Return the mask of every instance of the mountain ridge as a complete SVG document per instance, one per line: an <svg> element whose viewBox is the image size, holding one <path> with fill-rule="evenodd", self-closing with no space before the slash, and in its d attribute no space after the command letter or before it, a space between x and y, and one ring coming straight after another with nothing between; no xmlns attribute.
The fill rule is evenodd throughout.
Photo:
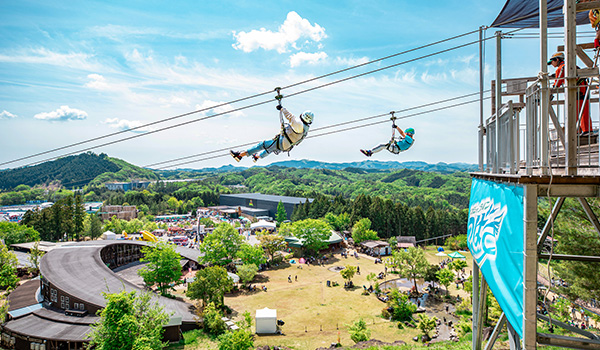
<svg viewBox="0 0 600 350"><path fill-rule="evenodd" d="M367 170L380 170L378 171L409 169L443 173L447 174L459 171L476 171L478 167L474 164L464 163L450 163L440 162L433 164L421 161L409 161L405 162L368 160L355 162L350 162L336 163L317 161L305 159L299 160L288 160L272 163L268 165L259 167L277 167L300 168L318 169L341 170L349 168ZM177 170L182 171L223 172L242 171L249 168L241 166L237 167L229 164L217 168L213 167L209 168L193 169L186 168Z"/></svg>

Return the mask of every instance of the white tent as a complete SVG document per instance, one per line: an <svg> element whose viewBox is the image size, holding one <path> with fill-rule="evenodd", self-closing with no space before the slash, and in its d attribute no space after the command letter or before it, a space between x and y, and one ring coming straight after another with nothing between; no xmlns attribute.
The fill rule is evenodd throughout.
<svg viewBox="0 0 600 350"><path fill-rule="evenodd" d="M259 221L250 225L252 230L259 229L274 229L276 228L276 224L275 223L262 220Z"/></svg>
<svg viewBox="0 0 600 350"><path fill-rule="evenodd" d="M107 240L116 240L116 235L115 233L110 231L103 232L102 239Z"/></svg>
<svg viewBox="0 0 600 350"><path fill-rule="evenodd" d="M277 329L277 311L274 309L265 308L263 309L256 310L256 315L255 319L256 331L257 334L272 334L276 333Z"/></svg>

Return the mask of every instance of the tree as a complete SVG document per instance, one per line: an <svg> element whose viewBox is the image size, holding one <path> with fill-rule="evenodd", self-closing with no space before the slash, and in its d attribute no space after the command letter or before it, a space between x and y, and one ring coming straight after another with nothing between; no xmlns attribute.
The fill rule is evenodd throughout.
<svg viewBox="0 0 600 350"><path fill-rule="evenodd" d="M106 307L100 311L100 320L92 326L90 346L100 350L110 350L114 349L133 350L141 349L148 350L158 350L167 345L162 342L163 326L167 324L170 317L158 303L152 303L151 293L143 293L138 295L134 292L123 292L111 294L103 293L107 302Z"/></svg>
<svg viewBox="0 0 600 350"><path fill-rule="evenodd" d="M258 266L266 262L265 254L263 248L259 246L253 246L249 244L245 243L240 246L240 250L237 253L237 257L240 258L243 264L253 264Z"/></svg>
<svg viewBox="0 0 600 350"><path fill-rule="evenodd" d="M35 275L39 274L39 266L40 260L45 253L45 252L40 250L39 247L39 241L36 241L33 247L30 251L28 259L32 266L28 269L30 273L34 274Z"/></svg>
<svg viewBox="0 0 600 350"><path fill-rule="evenodd" d="M137 272L143 278L145 283L151 287L158 284L158 289L162 295L166 295L171 284L178 281L182 275L180 262L181 258L179 254L175 251L175 246L171 244L163 242L159 242L142 247L141 251L145 256L139 261L149 263Z"/></svg>
<svg viewBox="0 0 600 350"><path fill-rule="evenodd" d="M352 237L356 245L357 244L369 240L378 240L379 238L376 232L370 229L371 225L371 221L367 218L363 218L354 224L352 231Z"/></svg>
<svg viewBox="0 0 600 350"><path fill-rule="evenodd" d="M271 261L273 261L275 253L284 249L287 247L287 243L283 237L277 234L270 234L265 231L258 234L257 237L260 242L263 249L265 250Z"/></svg>
<svg viewBox="0 0 600 350"><path fill-rule="evenodd" d="M237 273L243 283L248 283L252 281L256 275L258 271L258 267L254 264L246 264L239 266L237 269Z"/></svg>
<svg viewBox="0 0 600 350"><path fill-rule="evenodd" d="M436 275L437 275L440 284L444 285L445 288L448 295L448 287L452 282L455 276L453 272L449 269L447 268L443 268L438 271Z"/></svg>
<svg viewBox="0 0 600 350"><path fill-rule="evenodd" d="M16 255L12 252L8 250L7 246L0 241L0 289L6 289L8 288L13 289L17 284L19 280L16 273L17 271L18 261Z"/></svg>
<svg viewBox="0 0 600 350"><path fill-rule="evenodd" d="M466 261L461 259L457 259L457 260L452 261L449 265L450 268L458 273L458 272L462 270L468 266Z"/></svg>
<svg viewBox="0 0 600 350"><path fill-rule="evenodd" d="M316 253L320 250L328 246L327 240L328 240L331 234L331 229L327 223L323 221L314 219L307 219L305 220L295 222L292 226L292 234L303 242L303 248L307 250L310 254L312 252Z"/></svg>
<svg viewBox="0 0 600 350"><path fill-rule="evenodd" d="M0 294L0 324L4 324L4 323L7 313L9 307L9 303L6 294Z"/></svg>
<svg viewBox="0 0 600 350"><path fill-rule="evenodd" d="M254 336L249 329L238 329L240 330L230 331L223 334L218 337L219 343L219 350L247 350L254 349Z"/></svg>
<svg viewBox="0 0 600 350"><path fill-rule="evenodd" d="M413 313L417 311L417 306L409 301L408 297L405 293L400 293L397 289L393 289L389 295L389 299L388 304L392 309L391 316L393 320L400 321L407 321L411 319Z"/></svg>
<svg viewBox="0 0 600 350"><path fill-rule="evenodd" d="M408 250L401 250L393 252L391 259L389 259L391 265L400 272L400 275L413 280L415 291L418 291L417 286L416 279L424 277L429 265L427 261L423 250L416 247L409 247Z"/></svg>
<svg viewBox="0 0 600 350"><path fill-rule="evenodd" d="M9 246L13 244L23 243L28 242L35 241L40 239L40 234L34 229L30 227L11 222L0 222L0 239L3 239L6 245Z"/></svg>
<svg viewBox="0 0 600 350"><path fill-rule="evenodd" d="M101 236L103 232L102 231L102 223L100 219L97 215L93 214L91 214L87 217L89 217L89 227L87 227L86 232L86 233L91 239L95 239Z"/></svg>
<svg viewBox="0 0 600 350"><path fill-rule="evenodd" d="M440 269L439 265L431 264L428 267L424 277L425 282L432 282L435 286L435 283L439 281L438 276L437 278L437 273Z"/></svg>
<svg viewBox="0 0 600 350"><path fill-rule="evenodd" d="M378 285L378 277L373 271L366 276L367 281L371 283L371 285Z"/></svg>
<svg viewBox="0 0 600 350"><path fill-rule="evenodd" d="M345 280L347 280L347 281L349 284L357 271L357 267L356 266L346 265L344 269L340 271L340 273Z"/></svg>
<svg viewBox="0 0 600 350"><path fill-rule="evenodd" d="M421 331L425 337L430 338L429 334L436 326L437 319L435 316L431 317L431 318L424 314L419 314L419 322L418 327Z"/></svg>
<svg viewBox="0 0 600 350"><path fill-rule="evenodd" d="M215 304L211 302L204 309L202 313L203 325L204 331L210 334L214 335L218 335L224 333L227 328L226 324L222 319L222 315L221 311L217 308Z"/></svg>
<svg viewBox="0 0 600 350"><path fill-rule="evenodd" d="M224 265L232 261L239 250L243 242L243 238L232 226L227 223L222 223L217 226L213 232L208 234L198 249L204 254L202 261L207 263L211 263L215 265Z"/></svg>
<svg viewBox="0 0 600 350"><path fill-rule="evenodd" d="M369 340L371 335L371 331L367 327L366 322L361 318L350 325L348 330L351 338L356 344L361 341L365 341Z"/></svg>
<svg viewBox="0 0 600 350"><path fill-rule="evenodd" d="M73 216L73 224L74 236L78 241L83 236L84 232L84 219L86 215L82 200L82 197L80 193L76 194L74 199Z"/></svg>
<svg viewBox="0 0 600 350"><path fill-rule="evenodd" d="M217 266L208 267L198 271L193 282L188 286L188 290L186 294L191 300L202 300L205 305L212 302L219 306L224 304L224 294L232 289L234 284L224 267Z"/></svg>
<svg viewBox="0 0 600 350"><path fill-rule="evenodd" d="M280 224L284 221L287 220L287 214L283 203L281 202L283 201L279 201L277 208L276 216L276 220L278 224Z"/></svg>

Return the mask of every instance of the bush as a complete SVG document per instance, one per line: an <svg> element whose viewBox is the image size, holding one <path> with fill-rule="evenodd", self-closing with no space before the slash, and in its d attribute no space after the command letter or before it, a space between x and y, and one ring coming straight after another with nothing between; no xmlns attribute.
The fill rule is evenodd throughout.
<svg viewBox="0 0 600 350"><path fill-rule="evenodd" d="M362 318L357 321L356 321L349 327L349 331L351 339L356 343L360 342L361 341L366 341L370 339L371 331L367 328L366 323Z"/></svg>
<svg viewBox="0 0 600 350"><path fill-rule="evenodd" d="M458 332L459 337L463 337L466 334L472 331L471 325L472 325L470 318L467 316L462 316L460 320L456 326L457 334Z"/></svg>
<svg viewBox="0 0 600 350"><path fill-rule="evenodd" d="M222 319L222 313L215 307L214 303L209 303L202 314L203 318L203 327L206 332L213 335L218 335L223 333L226 329L226 325Z"/></svg>
<svg viewBox="0 0 600 350"><path fill-rule="evenodd" d="M456 314L459 315L472 315L472 305L466 300L468 299L464 299L457 305L456 310Z"/></svg>
<svg viewBox="0 0 600 350"><path fill-rule="evenodd" d="M411 319L412 315L417 309L416 305L408 301L408 296L402 293L397 290L393 290L389 296L389 305L392 309L392 319L396 321L406 321Z"/></svg>

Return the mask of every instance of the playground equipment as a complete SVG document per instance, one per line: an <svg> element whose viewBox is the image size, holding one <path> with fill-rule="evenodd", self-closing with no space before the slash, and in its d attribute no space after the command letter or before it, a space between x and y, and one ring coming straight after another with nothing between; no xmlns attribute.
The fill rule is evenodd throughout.
<svg viewBox="0 0 600 350"><path fill-rule="evenodd" d="M141 231L142 235L142 239L145 241L152 242L158 242L158 240L156 236L148 231L144 230L145 231Z"/></svg>

